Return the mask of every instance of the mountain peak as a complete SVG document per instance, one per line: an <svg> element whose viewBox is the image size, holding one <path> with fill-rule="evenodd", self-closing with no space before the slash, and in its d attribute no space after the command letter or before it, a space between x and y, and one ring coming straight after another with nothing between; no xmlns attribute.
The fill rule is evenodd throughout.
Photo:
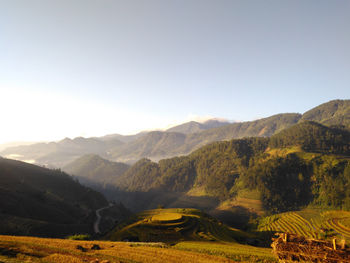
<svg viewBox="0 0 350 263"><path fill-rule="evenodd" d="M166 130L168 132L177 132L185 134L188 134L197 133L208 129L215 128L230 124L231 123L223 119L215 118L211 118L213 119L206 119L206 120L202 122L203 121L198 122L193 120L173 127Z"/></svg>

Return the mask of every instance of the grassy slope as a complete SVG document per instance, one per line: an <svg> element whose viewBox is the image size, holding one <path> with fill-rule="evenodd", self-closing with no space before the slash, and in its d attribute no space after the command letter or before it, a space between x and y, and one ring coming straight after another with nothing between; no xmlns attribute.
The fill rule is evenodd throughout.
<svg viewBox="0 0 350 263"><path fill-rule="evenodd" d="M94 262L117 262L131 263L138 262L165 263L183 263L198 262L205 263L224 262L228 263L240 261L249 262L276 262L271 253L271 249L256 248L249 246L234 244L227 244L199 242L181 243L176 246L171 248L166 247L160 248L161 244L150 244L118 242L96 241L79 241L56 239L52 239L24 237L0 236L0 261L17 263L26 261L31 262L47 262L58 263L62 262L71 263ZM92 250L91 247L95 244L100 246L101 250ZM84 253L77 248L77 245L87 249Z"/></svg>

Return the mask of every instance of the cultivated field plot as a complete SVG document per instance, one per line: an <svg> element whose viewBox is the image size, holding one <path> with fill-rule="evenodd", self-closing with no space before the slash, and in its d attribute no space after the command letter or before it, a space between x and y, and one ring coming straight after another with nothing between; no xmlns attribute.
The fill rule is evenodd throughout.
<svg viewBox="0 0 350 263"><path fill-rule="evenodd" d="M39 238L27 237L0 236L0 262L16 262L77 263L89 262L112 263L133 263L137 262L154 263L185 263L189 262L208 263L220 262L224 263L243 262L276 262L271 253L272 249L257 248L236 244L225 244L206 242L199 242L181 243L173 247L160 247L165 244L157 243L151 243L147 244L141 243L114 242L100 241L81 241L58 239Z"/></svg>
<svg viewBox="0 0 350 263"><path fill-rule="evenodd" d="M176 243L179 241L219 241L234 242L239 239L242 234L240 231L236 231L226 226L214 218L196 209L157 209L153 210L149 210L138 214L134 217L116 227L116 229L106 236L106 239L118 241L131 241L154 242L160 241L167 243Z"/></svg>
<svg viewBox="0 0 350 263"><path fill-rule="evenodd" d="M308 209L307 210L283 213L267 217L262 220L258 228L259 231L264 231L285 232L297 234L302 236L320 239L329 239L335 237L339 239L345 239L350 242L350 212L346 211L323 211Z"/></svg>

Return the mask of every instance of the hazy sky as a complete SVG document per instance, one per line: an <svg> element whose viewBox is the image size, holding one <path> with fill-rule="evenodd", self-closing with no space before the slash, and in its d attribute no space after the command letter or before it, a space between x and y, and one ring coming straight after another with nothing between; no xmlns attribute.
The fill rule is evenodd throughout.
<svg viewBox="0 0 350 263"><path fill-rule="evenodd" d="M350 99L350 0L274 0L243 0L239 1L229 0L138 0L40 0L0 0L0 103L1 123L0 142L19 140L53 140L65 137L104 135L110 133L134 133L140 130L158 128L200 117L220 117L232 120L250 120L284 112L303 112L317 105L332 99Z"/></svg>

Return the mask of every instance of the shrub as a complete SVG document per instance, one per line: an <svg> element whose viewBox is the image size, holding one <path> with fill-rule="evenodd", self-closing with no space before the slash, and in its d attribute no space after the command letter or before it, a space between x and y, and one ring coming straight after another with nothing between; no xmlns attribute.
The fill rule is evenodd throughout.
<svg viewBox="0 0 350 263"><path fill-rule="evenodd" d="M74 235L73 235L66 237L67 239L74 240L90 240L91 238L92 237L88 234L76 234Z"/></svg>

